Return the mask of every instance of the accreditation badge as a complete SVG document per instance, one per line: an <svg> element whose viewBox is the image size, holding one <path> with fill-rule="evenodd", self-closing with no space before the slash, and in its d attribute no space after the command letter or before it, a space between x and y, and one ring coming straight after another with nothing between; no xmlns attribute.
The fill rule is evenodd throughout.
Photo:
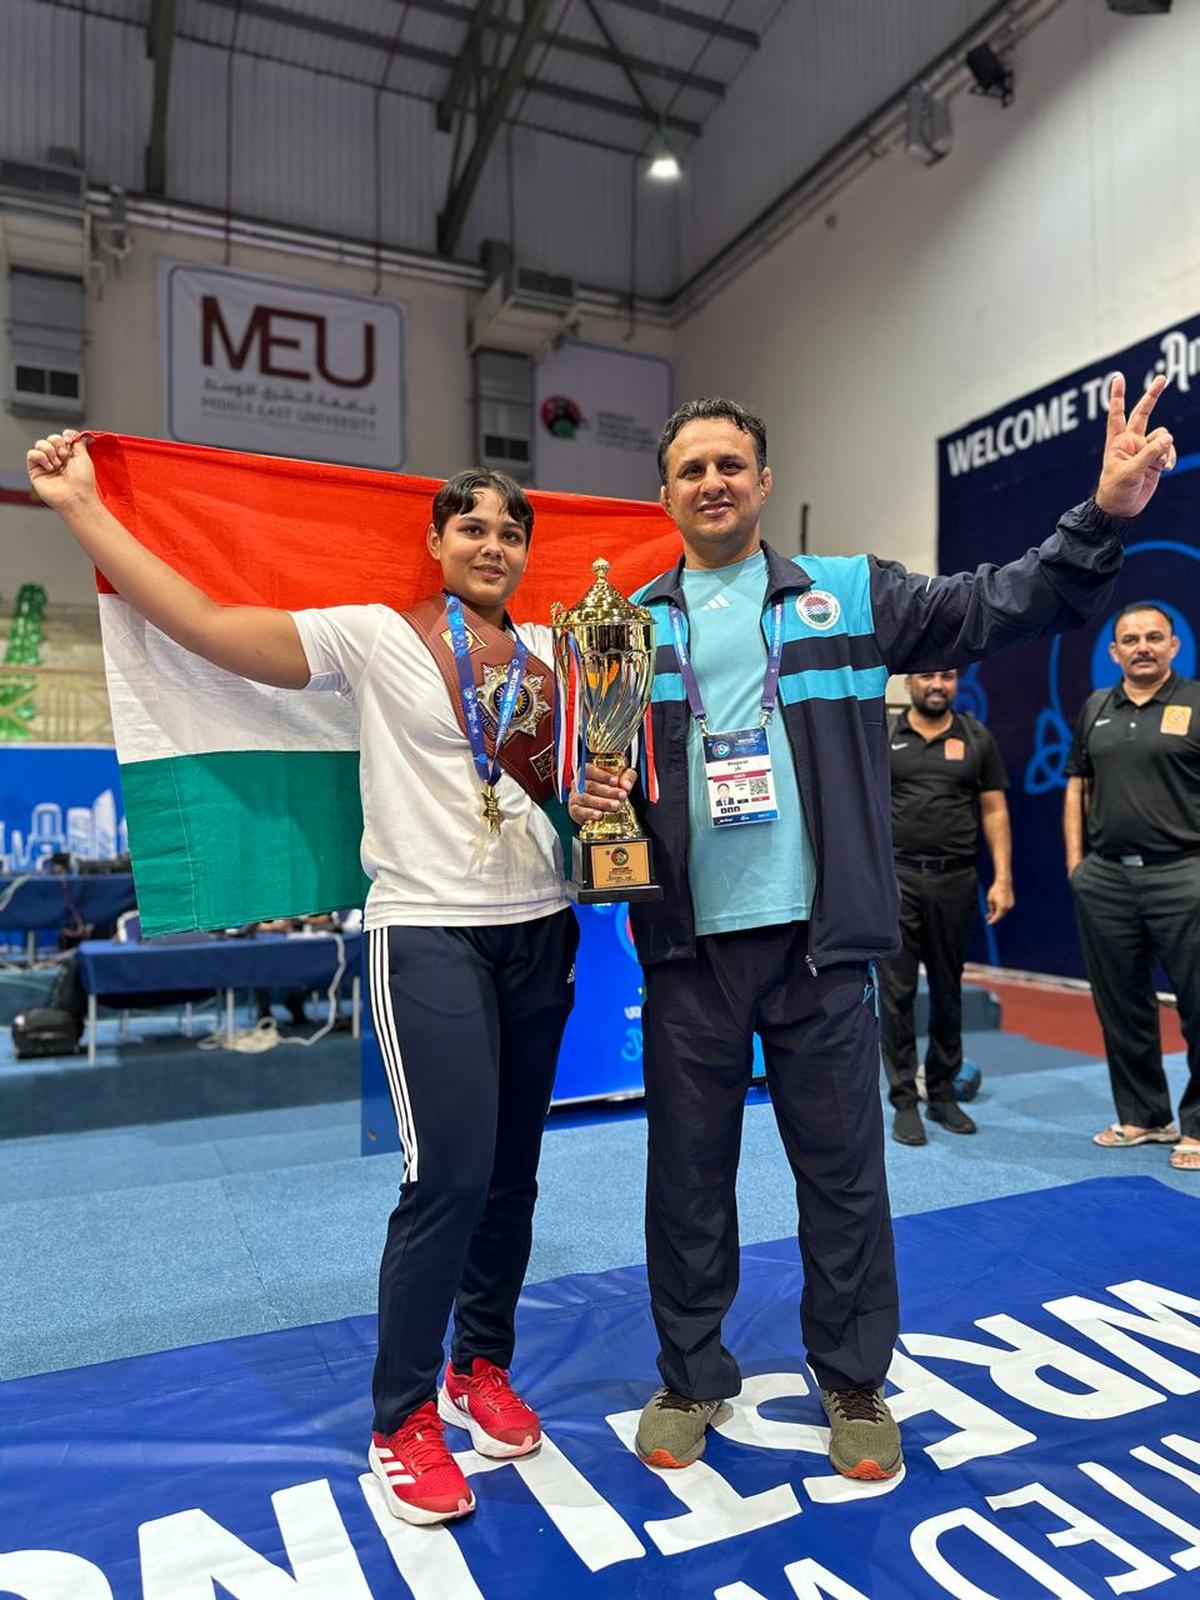
<svg viewBox="0 0 1200 1600"><path fill-rule="evenodd" d="M1163 734L1181 736L1186 736L1189 731L1193 707L1186 705L1167 704L1163 710L1159 729Z"/></svg>
<svg viewBox="0 0 1200 1600"><path fill-rule="evenodd" d="M714 826L721 827L778 820L778 813L771 759L765 727L703 735L703 747L710 820Z"/></svg>
<svg viewBox="0 0 1200 1600"><path fill-rule="evenodd" d="M961 761L965 759L966 751L965 742L958 738L948 738L945 743L944 749L945 753L944 759L948 761Z"/></svg>

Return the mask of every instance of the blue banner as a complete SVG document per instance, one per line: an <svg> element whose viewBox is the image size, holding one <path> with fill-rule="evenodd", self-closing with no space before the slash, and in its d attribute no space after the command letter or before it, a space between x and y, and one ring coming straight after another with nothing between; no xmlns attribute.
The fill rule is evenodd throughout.
<svg viewBox="0 0 1200 1600"><path fill-rule="evenodd" d="M1194 534L1200 519L1200 432L1195 425L1195 390L1200 384L1200 321L1198 316L1086 366L939 439L939 570L948 573L1011 560L1050 534L1060 513L1088 497L1100 472L1110 374L1125 374L1129 409L1156 373L1169 380L1152 420L1171 429L1181 458L1145 512L1128 529L1126 559L1111 608L1087 626L1061 637L1014 648L963 673L957 706L986 722L999 741L1010 776L1016 908L994 929L979 927L968 958L1019 969L1078 977L1084 974L1065 875L1062 824L1066 761L1075 719L1090 691L1119 680L1107 648L1118 606L1145 598L1170 608L1181 642L1176 671L1194 677L1200 604L1200 554Z"/></svg>
<svg viewBox="0 0 1200 1600"><path fill-rule="evenodd" d="M514 1379L544 1421L541 1451L514 1462L485 1461L457 1429L447 1435L477 1495L477 1511L453 1527L412 1527L391 1517L365 1468L374 1324L364 1316L0 1384L0 1595L42 1600L733 1600L1092 1600L1127 1592L1194 1593L1200 1564L1200 1252L1200 1201L1145 1178L1102 1180L898 1220L904 1328L890 1374L889 1400L902 1426L907 1467L889 1484L851 1484L828 1468L825 1420L800 1352L797 1305L803 1282L794 1239L744 1250L740 1291L724 1331L746 1374L742 1393L718 1414L702 1461L681 1472L645 1467L631 1448L639 1410L658 1380L644 1272L634 1268L531 1286L521 1298Z"/></svg>
<svg viewBox="0 0 1200 1600"><path fill-rule="evenodd" d="M0 768L0 874L38 871L41 861L51 854L66 852L88 860L109 859L128 850L115 749L107 746L4 745Z"/></svg>
<svg viewBox="0 0 1200 1600"><path fill-rule="evenodd" d="M558 1103L604 1095L642 1092L642 972L636 956L626 903L577 907L581 936L576 965L575 1006L563 1041L553 1098Z"/></svg>

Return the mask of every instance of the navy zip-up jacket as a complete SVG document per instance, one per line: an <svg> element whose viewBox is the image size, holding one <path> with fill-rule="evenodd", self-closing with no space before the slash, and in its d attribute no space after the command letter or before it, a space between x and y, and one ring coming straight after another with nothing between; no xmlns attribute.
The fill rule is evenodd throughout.
<svg viewBox="0 0 1200 1600"><path fill-rule="evenodd" d="M1011 564L931 579L870 555L788 560L764 545L768 575L762 627L776 598L784 600L784 638L777 715L782 715L795 765L801 801L818 868L807 952L810 966L884 958L899 950L899 906L892 859L890 781L885 696L888 674L963 666L1008 645L1077 627L1104 607L1122 563L1124 520L1110 517L1089 501L1063 515L1053 536ZM631 922L640 960L646 965L693 956L696 936L688 870L688 738L690 714L672 640L669 609L674 603L690 628L681 580L683 560L633 597L654 614L658 642L652 712L659 799L638 804L664 898L631 905Z"/></svg>

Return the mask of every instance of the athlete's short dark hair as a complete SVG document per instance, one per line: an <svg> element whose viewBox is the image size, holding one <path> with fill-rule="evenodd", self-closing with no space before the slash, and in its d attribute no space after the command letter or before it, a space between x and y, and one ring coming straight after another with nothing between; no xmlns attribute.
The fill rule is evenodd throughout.
<svg viewBox="0 0 1200 1600"><path fill-rule="evenodd" d="M1165 620L1172 635L1176 635L1176 629L1173 617L1159 602L1146 600L1132 602L1123 606L1114 619L1112 640L1116 641L1121 623L1126 616L1135 612L1148 611L1157 613Z"/></svg>
<svg viewBox="0 0 1200 1600"><path fill-rule="evenodd" d="M432 505L432 521L437 531L441 532L450 518L473 511L479 491L490 490L498 496L510 517L521 525L525 533L527 543L531 540L534 521L534 511L520 485L506 474L481 468L472 468L456 474L445 482L434 497Z"/></svg>
<svg viewBox="0 0 1200 1600"><path fill-rule="evenodd" d="M657 459L661 482L667 484L667 455L669 447L683 427L691 422L701 420L728 420L753 439L758 469L762 472L767 460L767 437L765 424L762 419L736 402L716 397L704 397L685 402L669 417L663 428L658 445Z"/></svg>

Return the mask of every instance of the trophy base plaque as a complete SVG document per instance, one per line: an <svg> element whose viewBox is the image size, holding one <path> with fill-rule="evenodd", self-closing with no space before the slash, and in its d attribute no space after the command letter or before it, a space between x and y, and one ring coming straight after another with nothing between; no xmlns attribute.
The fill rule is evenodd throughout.
<svg viewBox="0 0 1200 1600"><path fill-rule="evenodd" d="M645 838L618 840L589 841L577 836L573 842L571 879L566 886L567 895L575 903L608 903L658 900L663 896L661 886L654 882L650 841Z"/></svg>

